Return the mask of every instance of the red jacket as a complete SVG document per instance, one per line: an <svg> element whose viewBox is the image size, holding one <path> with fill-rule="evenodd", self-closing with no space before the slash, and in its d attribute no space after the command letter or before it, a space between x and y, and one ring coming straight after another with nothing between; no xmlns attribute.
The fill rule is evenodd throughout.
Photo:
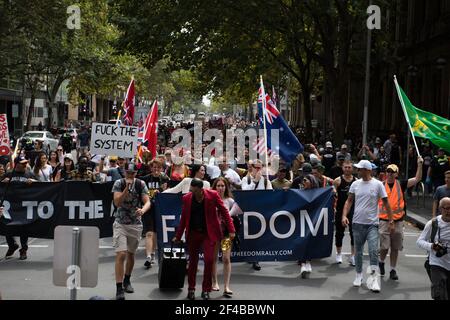
<svg viewBox="0 0 450 320"><path fill-rule="evenodd" d="M235 233L235 229L229 213L218 193L214 190L203 189L204 195L204 200L206 225L208 236L210 240L216 242L222 240L222 234L219 216L220 214L226 226L229 233ZM186 238L188 241L190 228L189 228L191 213L191 207L193 195L191 192L183 196L182 213L179 227L177 229L176 238L180 240L185 230L186 230Z"/></svg>

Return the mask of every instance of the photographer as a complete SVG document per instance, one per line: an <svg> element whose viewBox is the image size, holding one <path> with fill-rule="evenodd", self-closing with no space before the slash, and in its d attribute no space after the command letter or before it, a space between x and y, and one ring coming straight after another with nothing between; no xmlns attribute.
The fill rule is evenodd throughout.
<svg viewBox="0 0 450 320"><path fill-rule="evenodd" d="M450 197L446 197L440 200L439 206L441 214L436 218L437 222L437 232L433 239L431 239L432 225L434 219L429 221L426 225L417 242L417 245L421 248L429 252L429 260L431 275L431 295L434 300L449 300L450 292L450 256L448 253L448 248L450 241Z"/></svg>

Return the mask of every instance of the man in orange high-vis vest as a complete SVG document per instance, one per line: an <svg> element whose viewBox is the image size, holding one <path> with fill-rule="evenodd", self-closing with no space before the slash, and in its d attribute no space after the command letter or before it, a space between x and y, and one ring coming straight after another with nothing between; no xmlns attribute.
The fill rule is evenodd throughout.
<svg viewBox="0 0 450 320"><path fill-rule="evenodd" d="M384 262L390 248L390 264L391 268L390 275L390 279L394 280L398 280L396 269L399 251L403 250L403 231L404 225L403 221L406 213L405 200L404 194L407 189L412 187L422 180L422 166L423 160L420 156L417 161L418 165L415 177L402 181L397 180L399 173L399 168L394 164L389 165L386 170L386 179L383 183L388 197L388 201L392 211L394 223L394 231L390 233L389 226L388 215L386 209L381 201L379 203L379 219L380 247L379 265L380 271L380 275L384 276L385 272Z"/></svg>

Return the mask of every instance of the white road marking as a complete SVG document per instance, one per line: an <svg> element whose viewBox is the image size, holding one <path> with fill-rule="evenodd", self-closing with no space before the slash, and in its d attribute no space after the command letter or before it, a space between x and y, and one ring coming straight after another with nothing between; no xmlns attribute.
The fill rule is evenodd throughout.
<svg viewBox="0 0 450 320"><path fill-rule="evenodd" d="M29 248L47 248L50 246L46 245L28 245ZM4 247L6 248L9 246L7 245L0 245L0 247Z"/></svg>
<svg viewBox="0 0 450 320"><path fill-rule="evenodd" d="M425 258L428 256L426 255L421 255L409 254L405 254L406 257L421 258Z"/></svg>

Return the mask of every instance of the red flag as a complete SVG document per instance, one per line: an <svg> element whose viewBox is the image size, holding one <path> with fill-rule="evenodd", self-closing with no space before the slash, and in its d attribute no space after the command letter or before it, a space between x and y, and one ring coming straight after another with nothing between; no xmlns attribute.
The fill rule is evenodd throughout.
<svg viewBox="0 0 450 320"><path fill-rule="evenodd" d="M127 92L123 105L124 114L123 117L124 124L129 126L133 125L134 121L135 105L135 90L134 79L132 79L127 90Z"/></svg>
<svg viewBox="0 0 450 320"><path fill-rule="evenodd" d="M156 156L157 135L158 117L158 105L157 100L155 100L151 109L148 115L144 124L143 145L147 145L147 149L151 152L153 160Z"/></svg>

